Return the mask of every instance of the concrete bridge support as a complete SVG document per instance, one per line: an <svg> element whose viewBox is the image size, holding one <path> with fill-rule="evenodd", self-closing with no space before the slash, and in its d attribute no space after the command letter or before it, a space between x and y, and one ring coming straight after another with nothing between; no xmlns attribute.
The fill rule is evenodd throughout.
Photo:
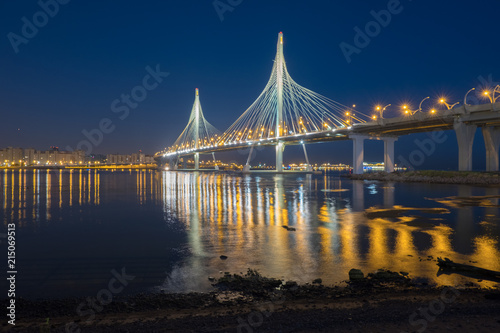
<svg viewBox="0 0 500 333"><path fill-rule="evenodd" d="M477 127L476 125L470 125L459 121L455 121L454 125L454 129L457 137L457 141L459 150L459 171L472 171L472 148L475 134Z"/></svg>
<svg viewBox="0 0 500 333"><path fill-rule="evenodd" d="M306 171L310 172L311 170L312 172L312 166L310 165L307 153L306 147L304 143L302 144L305 157L307 168L306 166Z"/></svg>
<svg viewBox="0 0 500 333"><path fill-rule="evenodd" d="M398 140L397 139L396 137L385 137L387 138L383 138L384 144L384 171L388 173L390 173L394 171L394 142Z"/></svg>
<svg viewBox="0 0 500 333"><path fill-rule="evenodd" d="M353 141L353 173L356 174L362 174L363 172L364 150L364 140L368 138L370 138L369 137L361 135L351 135L350 137Z"/></svg>
<svg viewBox="0 0 500 333"><path fill-rule="evenodd" d="M500 135L500 127L482 127L482 132L484 139L486 151L486 171L499 171L499 157Z"/></svg>
<svg viewBox="0 0 500 333"><path fill-rule="evenodd" d="M285 146L283 143L284 142L278 142L278 144L276 146L276 172L283 172L283 153Z"/></svg>
<svg viewBox="0 0 500 333"><path fill-rule="evenodd" d="M243 173L250 173L250 167L251 169L250 162L254 148L254 146L251 146L248 158L247 159L246 163L243 169Z"/></svg>
<svg viewBox="0 0 500 333"><path fill-rule="evenodd" d="M195 170L199 170L199 153L195 153L194 156L194 168Z"/></svg>
<svg viewBox="0 0 500 333"><path fill-rule="evenodd" d="M353 174L363 174L364 150L364 140L369 139L380 140L384 140L384 167L386 172L394 172L394 144L396 140L397 142L398 137L372 137L364 135L354 134L348 137L353 140Z"/></svg>

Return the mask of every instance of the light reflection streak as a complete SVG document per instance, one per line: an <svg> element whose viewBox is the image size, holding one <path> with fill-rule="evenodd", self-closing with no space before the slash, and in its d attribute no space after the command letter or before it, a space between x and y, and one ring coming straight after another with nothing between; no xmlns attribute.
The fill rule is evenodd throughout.
<svg viewBox="0 0 500 333"><path fill-rule="evenodd" d="M450 278L445 276L436 277L437 268L435 261L427 260L420 261L419 258L444 256L461 261L469 256L457 252L451 244L455 234L449 226L438 223L431 230L405 224L413 219L395 221L382 218L370 220L364 216L364 182L353 182L351 191L327 193L322 192L318 200L314 197L317 180L307 179L303 182L299 181L290 190L290 181L281 175L267 176L234 176L227 174L201 174L164 172L163 176L164 206L177 213L177 218L188 226L193 248L199 253L211 253L215 259L221 253L233 258L232 267L235 272L245 271L251 264L259 266L270 274L278 277L284 272L292 272L300 262L307 272L301 277L308 283L318 271L333 275L342 275L339 280L347 278L346 273L352 268L359 268L368 272L383 268L399 271L410 271L412 276L425 276L437 283L450 283ZM466 242L475 244L475 254L483 258L489 258L483 253L490 253L498 244L475 238ZM391 208L394 204L394 184L386 184L378 194L385 207ZM211 260L211 264L221 270L227 270L221 260ZM426 234L429 238L421 237L419 242L424 242L417 247L415 237L417 233ZM331 180L323 179L323 189L331 186ZM287 231L284 226L294 227L298 231Z"/></svg>

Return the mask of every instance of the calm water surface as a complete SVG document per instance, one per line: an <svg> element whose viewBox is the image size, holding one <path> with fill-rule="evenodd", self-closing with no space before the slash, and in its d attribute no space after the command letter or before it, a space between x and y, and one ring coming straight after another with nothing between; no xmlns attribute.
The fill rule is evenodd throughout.
<svg viewBox="0 0 500 333"><path fill-rule="evenodd" d="M261 174L245 176L222 173L192 173L145 170L102 171L88 170L45 170L25 171L2 170L0 174L0 218L2 222L1 247L7 256L5 233L8 223L15 223L17 232L17 295L30 298L81 296L94 295L108 284L113 275L111 271L125 269L126 274L136 276L124 289L123 294L165 291L171 292L204 291L211 288L208 276L218 277L223 272L240 273L252 267L267 276L280 277L306 283L320 276L327 285L347 279L350 268L360 268L366 273L381 268L406 272L438 284L458 284L469 280L456 275L438 275L438 266L427 257L447 257L458 262L475 262L485 268L500 270L499 221L498 197L486 198L483 203L490 207L458 206L449 196L499 196L499 187L477 187L457 185L417 184L353 181L340 178L338 174L320 175L283 175ZM398 216L385 211L377 217L365 214L372 208L389 209L396 207L413 208ZM425 210L421 208L446 208L444 212ZM493 287L496 283L484 280L480 285ZM297 231L287 231L282 225L293 227ZM228 260L220 260L220 255L228 255ZM7 270L5 260L2 267Z"/></svg>

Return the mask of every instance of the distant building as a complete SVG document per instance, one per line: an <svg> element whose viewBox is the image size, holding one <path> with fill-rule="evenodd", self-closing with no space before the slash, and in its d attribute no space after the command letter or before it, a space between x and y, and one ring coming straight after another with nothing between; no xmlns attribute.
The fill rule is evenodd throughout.
<svg viewBox="0 0 500 333"><path fill-rule="evenodd" d="M0 166L40 166L47 165L51 166L60 165L76 165L85 164L85 154L83 150L69 151L61 151L56 147L51 147L50 150L44 151L39 151L32 148L25 148L27 149L9 147L0 150Z"/></svg>
<svg viewBox="0 0 500 333"><path fill-rule="evenodd" d="M21 148L17 148L7 147L7 148L0 150L0 164L2 165L15 166L19 166L23 165L24 158L23 149Z"/></svg>
<svg viewBox="0 0 500 333"><path fill-rule="evenodd" d="M150 155L146 155L141 152L137 153L134 153L129 155L113 154L108 154L107 157L107 164L151 164L155 163L154 157Z"/></svg>
<svg viewBox="0 0 500 333"><path fill-rule="evenodd" d="M96 154L85 156L84 150L66 151L59 150L57 146L53 146L48 150L44 151L40 151L33 148L16 148L8 147L0 150L0 166L63 166L113 164L129 165L134 164L155 164L154 156L146 155L141 152L128 155L111 154L105 155Z"/></svg>

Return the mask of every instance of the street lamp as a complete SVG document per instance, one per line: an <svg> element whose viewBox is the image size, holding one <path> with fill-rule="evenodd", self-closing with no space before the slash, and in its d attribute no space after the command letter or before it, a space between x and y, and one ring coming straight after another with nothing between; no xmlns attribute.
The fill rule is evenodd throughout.
<svg viewBox="0 0 500 333"><path fill-rule="evenodd" d="M466 101L468 94L472 91L476 89L474 88L472 88L468 91L467 92L464 97L464 103L463 101L464 106L467 105Z"/></svg>
<svg viewBox="0 0 500 333"><path fill-rule="evenodd" d="M407 105L403 105L403 109L405 110L405 114L408 114L413 115L418 112L421 112L422 110L422 105L424 101L430 98L431 97L427 97L423 99L422 99L417 110L412 111Z"/></svg>
<svg viewBox="0 0 500 333"><path fill-rule="evenodd" d="M422 103L426 100L431 98L429 96L425 98L420 102L418 110L414 111L417 112L422 111Z"/></svg>
<svg viewBox="0 0 500 333"><path fill-rule="evenodd" d="M349 126L350 126L353 124L351 123L352 115L348 110L347 112L346 110L345 115L347 118L346 122L348 125Z"/></svg>
<svg viewBox="0 0 500 333"><path fill-rule="evenodd" d="M451 109L456 105L460 103L459 102L455 102L457 103L451 105L447 103L445 99L443 98L442 97L439 101L440 103L445 105L449 111Z"/></svg>
<svg viewBox="0 0 500 333"><path fill-rule="evenodd" d="M489 97L488 98L493 105L494 102L493 98L494 97L490 96L490 92L486 90L483 92L483 96Z"/></svg>
<svg viewBox="0 0 500 333"><path fill-rule="evenodd" d="M380 113L380 117L382 120L383 116L383 112L387 109L386 108L392 105L390 104L387 105L383 107L382 107L379 105L378 104L375 108L376 111ZM373 119L376 119L376 115L375 118Z"/></svg>
<svg viewBox="0 0 500 333"><path fill-rule="evenodd" d="M496 100L500 98L500 85L497 85L494 89L492 94L490 96L490 91L487 90L483 92L483 95L488 97L491 103L496 103Z"/></svg>

